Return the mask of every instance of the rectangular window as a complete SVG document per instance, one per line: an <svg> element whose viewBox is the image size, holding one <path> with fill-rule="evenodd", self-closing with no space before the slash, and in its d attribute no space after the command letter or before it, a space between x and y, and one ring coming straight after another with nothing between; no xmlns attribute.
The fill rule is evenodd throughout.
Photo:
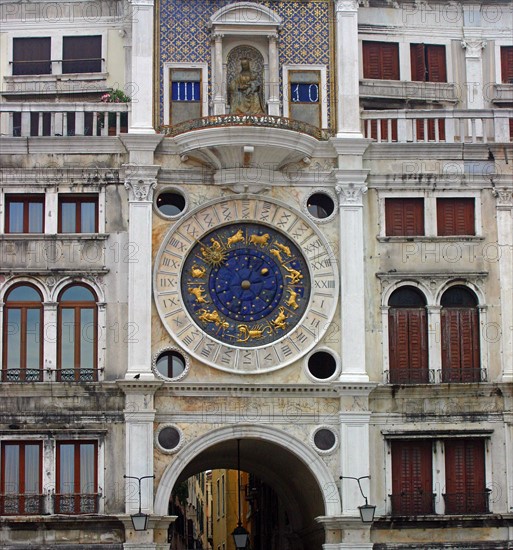
<svg viewBox="0 0 513 550"><path fill-rule="evenodd" d="M202 113L201 82L201 69L175 68L170 70L170 87L171 91L170 110L170 123L174 125L187 120L201 118Z"/></svg>
<svg viewBox="0 0 513 550"><path fill-rule="evenodd" d="M37 38L32 38L24 37L22 38L13 38L13 58L12 75L28 75L51 74L51 37Z"/></svg>
<svg viewBox="0 0 513 550"><path fill-rule="evenodd" d="M43 497L41 488L42 470L42 448L41 443L33 442L3 442L1 450L1 459L0 502L0 515L30 515L43 513Z"/></svg>
<svg viewBox="0 0 513 550"><path fill-rule="evenodd" d="M513 46L501 46L501 72L502 82L508 84L513 84Z"/></svg>
<svg viewBox="0 0 513 550"><path fill-rule="evenodd" d="M393 515L408 516L431 514L434 512L434 496L432 490L432 442L423 440L402 441L398 440L392 442L392 493L391 498Z"/></svg>
<svg viewBox="0 0 513 550"><path fill-rule="evenodd" d="M446 60L445 45L415 44L410 44L411 62L411 74L412 81L435 82L447 82L446 65Z"/></svg>
<svg viewBox="0 0 513 550"><path fill-rule="evenodd" d="M57 461L55 507L55 513L62 514L85 514L98 513L99 495L97 491L98 484L97 457L97 442L91 441L67 441L57 443Z"/></svg>
<svg viewBox="0 0 513 550"><path fill-rule="evenodd" d="M400 80L399 63L399 47L397 43L363 41L363 77L371 79Z"/></svg>
<svg viewBox="0 0 513 550"><path fill-rule="evenodd" d="M483 439L453 439L445 441L445 456L446 482L444 498L446 514L476 514L489 512L489 504L488 500L489 494L485 485L485 451Z"/></svg>
<svg viewBox="0 0 513 550"><path fill-rule="evenodd" d="M59 233L94 233L98 232L98 195L75 195L73 196L59 196L59 214L58 229Z"/></svg>
<svg viewBox="0 0 513 550"><path fill-rule="evenodd" d="M6 195L6 204L5 233L44 233L44 195Z"/></svg>
<svg viewBox="0 0 513 550"><path fill-rule="evenodd" d="M440 236L475 235L475 200L472 198L439 198L437 201L437 234Z"/></svg>
<svg viewBox="0 0 513 550"><path fill-rule="evenodd" d="M102 38L99 34L94 36L79 36L63 37L62 74L76 73L93 73L102 71Z"/></svg>
<svg viewBox="0 0 513 550"><path fill-rule="evenodd" d="M421 198L387 198L385 201L385 218L386 236L417 236L424 235L424 200Z"/></svg>
<svg viewBox="0 0 513 550"><path fill-rule="evenodd" d="M321 100L320 71L294 71L289 71L289 83L290 87L289 106L289 114L290 118L307 123L318 128L322 127L321 118Z"/></svg>

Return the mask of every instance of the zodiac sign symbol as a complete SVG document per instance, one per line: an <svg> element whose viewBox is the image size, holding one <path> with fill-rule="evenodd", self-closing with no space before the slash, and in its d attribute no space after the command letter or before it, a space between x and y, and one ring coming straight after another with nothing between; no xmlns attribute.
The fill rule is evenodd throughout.
<svg viewBox="0 0 513 550"><path fill-rule="evenodd" d="M268 325L262 326L261 325L250 330L247 325L243 324L237 326L240 333L240 337L236 340L239 342L247 342L250 338L255 339L259 339L264 337L265 333L272 334L272 329Z"/></svg>
<svg viewBox="0 0 513 550"><path fill-rule="evenodd" d="M284 308L280 306L278 316L273 320L270 322L272 323L274 327L283 329L283 331L286 327L286 323L285 321L288 317L285 313Z"/></svg>
<svg viewBox="0 0 513 550"><path fill-rule="evenodd" d="M289 247L278 242L279 241L274 241L274 243L278 249L282 251L284 253L289 257L291 257L291 252Z"/></svg>
<svg viewBox="0 0 513 550"><path fill-rule="evenodd" d="M191 268L191 273L192 277L197 278L203 278L206 272L205 268L201 266L193 265Z"/></svg>
<svg viewBox="0 0 513 550"><path fill-rule="evenodd" d="M283 260L282 258L279 250L272 248L270 249L269 250L270 254L274 255L280 263L281 264L283 264Z"/></svg>
<svg viewBox="0 0 513 550"><path fill-rule="evenodd" d="M203 286L200 285L200 286L188 289L188 292L196 297L197 304L198 303L210 303L206 299L204 295L203 297L204 290Z"/></svg>
<svg viewBox="0 0 513 550"><path fill-rule="evenodd" d="M222 320L217 310L211 312L204 308L199 310L200 315L198 317L202 322L209 323L213 323L217 326L219 326L226 330L230 326L228 322Z"/></svg>
<svg viewBox="0 0 513 550"><path fill-rule="evenodd" d="M254 244L262 247L267 246L270 236L268 233L266 233L262 235L261 236L254 234L250 236L249 244Z"/></svg>
<svg viewBox="0 0 513 550"><path fill-rule="evenodd" d="M242 229L239 229L237 232L227 239L227 246L229 247L233 244L244 241L244 238Z"/></svg>
<svg viewBox="0 0 513 550"><path fill-rule="evenodd" d="M202 247L201 250L203 257L208 264L216 266L221 264L225 260L225 255L219 242L212 238L211 239L212 247Z"/></svg>
<svg viewBox="0 0 513 550"><path fill-rule="evenodd" d="M291 288L287 288L287 292L289 292L289 297L287 301L285 302L288 306L293 308L294 310L298 309L299 305L297 302L298 294L298 293Z"/></svg>
<svg viewBox="0 0 513 550"><path fill-rule="evenodd" d="M283 264L284 269L288 271L290 273L284 277L289 278L290 278L290 282L291 284L295 284L299 283L303 276L300 271L288 267L284 265Z"/></svg>

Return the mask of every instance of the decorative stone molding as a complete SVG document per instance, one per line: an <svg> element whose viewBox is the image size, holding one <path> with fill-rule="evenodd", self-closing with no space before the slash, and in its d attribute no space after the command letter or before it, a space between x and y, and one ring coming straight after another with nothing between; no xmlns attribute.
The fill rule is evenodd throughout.
<svg viewBox="0 0 513 550"><path fill-rule="evenodd" d="M335 8L336 12L357 12L359 3L358 0L335 0Z"/></svg>
<svg viewBox="0 0 513 550"><path fill-rule="evenodd" d="M157 185L157 180L153 179L147 180L141 179L135 180L131 178L125 178L125 187L129 192L129 200L137 202L152 202L153 198L153 192Z"/></svg>
<svg viewBox="0 0 513 550"><path fill-rule="evenodd" d="M246 194L250 193L253 194L268 193L270 189L270 186L261 184L249 184L234 183L230 184L223 184L220 188L224 191L232 192L236 194Z"/></svg>
<svg viewBox="0 0 513 550"><path fill-rule="evenodd" d="M366 186L357 184L349 183L350 184L339 185L335 186L335 190L338 196L339 200L339 206L354 205L362 205L363 196L368 190Z"/></svg>
<svg viewBox="0 0 513 550"><path fill-rule="evenodd" d="M471 40L473 39L465 40L460 41L462 46L466 51L466 57L471 58L480 58L482 50L486 47L488 41L484 40L477 39Z"/></svg>
<svg viewBox="0 0 513 550"><path fill-rule="evenodd" d="M504 188L500 189L494 188L492 192L497 200L497 208L502 209L509 209L513 208L513 189Z"/></svg>

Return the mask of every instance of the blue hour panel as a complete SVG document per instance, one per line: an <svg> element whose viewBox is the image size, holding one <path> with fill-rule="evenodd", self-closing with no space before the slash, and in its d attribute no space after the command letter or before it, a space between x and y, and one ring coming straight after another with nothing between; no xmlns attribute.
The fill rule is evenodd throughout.
<svg viewBox="0 0 513 550"><path fill-rule="evenodd" d="M303 103L319 103L319 85L314 83L291 83L291 96L292 102Z"/></svg>
<svg viewBox="0 0 513 550"><path fill-rule="evenodd" d="M172 101L191 102L195 102L200 101L200 81L185 81L187 82L173 81L172 84Z"/></svg>

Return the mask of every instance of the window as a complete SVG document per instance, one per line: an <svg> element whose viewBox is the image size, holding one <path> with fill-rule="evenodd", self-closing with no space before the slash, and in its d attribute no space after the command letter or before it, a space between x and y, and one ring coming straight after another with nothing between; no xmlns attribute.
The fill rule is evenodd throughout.
<svg viewBox="0 0 513 550"><path fill-rule="evenodd" d="M399 47L397 43L363 41L363 78L373 79L400 80L399 65Z"/></svg>
<svg viewBox="0 0 513 550"><path fill-rule="evenodd" d="M385 201L385 223L387 236L415 236L424 235L424 202L422 198L387 198Z"/></svg>
<svg viewBox="0 0 513 550"><path fill-rule="evenodd" d="M63 37L62 74L76 73L93 73L102 71L102 38L99 34L98 36L75 36Z"/></svg>
<svg viewBox="0 0 513 550"><path fill-rule="evenodd" d="M1 459L0 502L0 515L26 515L43 513L43 497L41 488L42 470L42 448L40 442L3 442L1 449Z"/></svg>
<svg viewBox="0 0 513 550"><path fill-rule="evenodd" d="M291 70L289 73L290 90L289 101L289 115L292 119L305 122L316 127L321 127L321 92L320 79L321 81L320 71L309 70L305 71Z"/></svg>
<svg viewBox="0 0 513 550"><path fill-rule="evenodd" d="M13 58L12 75L28 75L51 74L51 37L46 37L42 38L25 37L21 38L13 38Z"/></svg>
<svg viewBox="0 0 513 550"><path fill-rule="evenodd" d="M44 195L33 195L27 194L25 195L6 195L6 206L5 233L44 233Z"/></svg>
<svg viewBox="0 0 513 550"><path fill-rule="evenodd" d="M170 123L174 125L184 121L199 118L201 117L202 102L201 93L201 69L178 68L170 69L170 87L171 91L170 112Z"/></svg>
<svg viewBox="0 0 513 550"><path fill-rule="evenodd" d="M474 204L475 202L473 198L437 198L437 232L440 236L463 235L475 235L474 210Z"/></svg>
<svg viewBox="0 0 513 550"><path fill-rule="evenodd" d="M513 84L513 46L501 46L501 72L502 82L508 84Z"/></svg>
<svg viewBox="0 0 513 550"><path fill-rule="evenodd" d="M447 290L443 295L441 300L442 362L442 382L479 382L481 378L480 359L479 324L479 316L476 296L468 288L456 286Z"/></svg>
<svg viewBox="0 0 513 550"><path fill-rule="evenodd" d="M402 287L393 292L389 300L389 383L396 384L429 383L428 357L428 347L427 342L428 338L425 297L415 287Z"/></svg>
<svg viewBox="0 0 513 550"><path fill-rule="evenodd" d="M392 492L390 496L392 504L392 514L410 516L429 514L434 513L434 495L432 491L432 441L414 440L408 441L398 440L392 442Z"/></svg>
<svg viewBox="0 0 513 550"><path fill-rule="evenodd" d="M453 439L445 441L445 456L446 482L444 498L446 514L472 514L489 512L489 493L485 485L485 452L483 439Z"/></svg>
<svg viewBox="0 0 513 550"><path fill-rule="evenodd" d="M445 46L441 45L415 44L411 44L410 47L412 81L433 82L447 82Z"/></svg>
<svg viewBox="0 0 513 550"><path fill-rule="evenodd" d="M83 285L72 285L62 291L59 298L58 313L58 380L63 381L97 381L97 313L96 298L92 291Z"/></svg>
<svg viewBox="0 0 513 550"><path fill-rule="evenodd" d="M86 195L62 196L59 196L59 216L58 231L61 233L96 233L98 230L98 199L97 195Z"/></svg>
<svg viewBox="0 0 513 550"><path fill-rule="evenodd" d="M6 382L27 382L40 381L42 376L43 356L42 319L43 313L40 293L33 287L29 285L19 285L9 290L6 296L4 309L3 360L2 380Z"/></svg>
<svg viewBox="0 0 513 550"><path fill-rule="evenodd" d="M97 441L66 441L57 443L55 514L83 514L98 513L99 495L97 491L98 484L97 457Z"/></svg>

